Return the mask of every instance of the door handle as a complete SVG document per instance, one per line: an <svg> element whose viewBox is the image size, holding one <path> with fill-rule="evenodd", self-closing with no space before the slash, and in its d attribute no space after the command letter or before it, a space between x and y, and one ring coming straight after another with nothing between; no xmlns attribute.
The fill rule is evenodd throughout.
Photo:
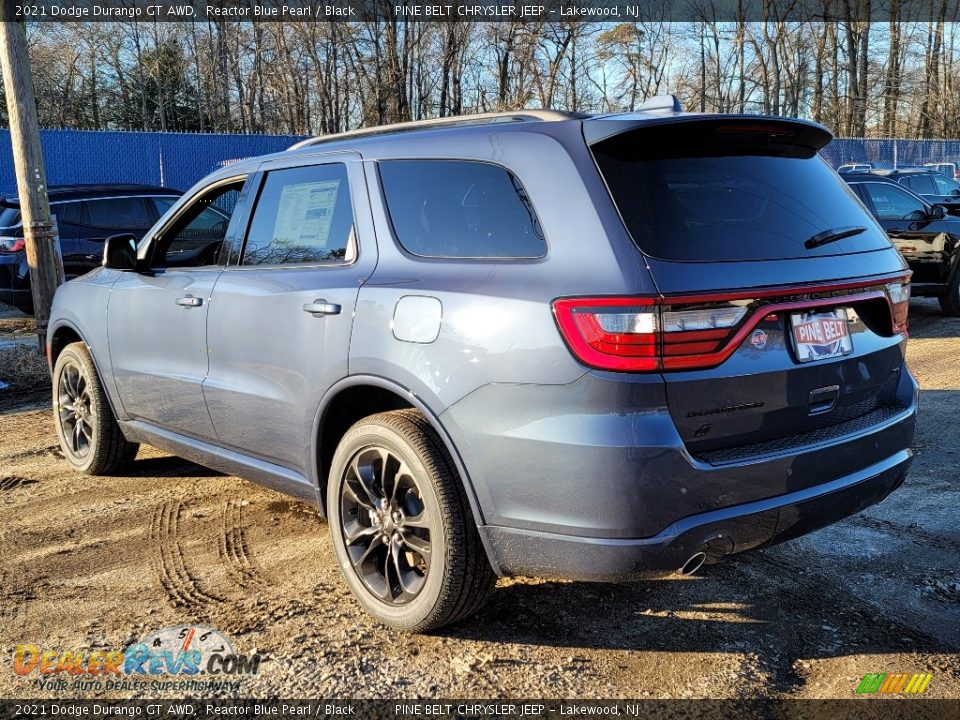
<svg viewBox="0 0 960 720"><path fill-rule="evenodd" d="M317 299L313 302L302 305L302 310L315 316L328 315L336 315L341 313L341 305L327 302L323 299Z"/></svg>
<svg viewBox="0 0 960 720"><path fill-rule="evenodd" d="M177 298L175 302L178 305L186 307L197 307L202 306L203 302L202 298L195 297L189 294L188 296Z"/></svg>

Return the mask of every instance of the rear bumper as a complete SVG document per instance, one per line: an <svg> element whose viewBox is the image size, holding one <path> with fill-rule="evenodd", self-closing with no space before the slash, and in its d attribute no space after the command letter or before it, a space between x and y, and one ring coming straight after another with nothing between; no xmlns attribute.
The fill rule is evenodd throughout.
<svg viewBox="0 0 960 720"><path fill-rule="evenodd" d="M843 432L828 437L796 435L800 444L761 446L749 455L708 460L690 455L663 403L663 386L652 378L616 379L590 374L567 386L485 386L451 407L441 417L462 459L481 513L479 525L491 561L501 573L581 579L625 579L677 570L707 542L712 555L735 553L802 535L880 501L901 483L910 465L919 387L904 366L895 380L896 408L841 426Z"/></svg>
<svg viewBox="0 0 960 720"><path fill-rule="evenodd" d="M589 580L626 580L677 571L694 553L705 551L710 559L785 541L830 524L883 500L903 482L912 460L912 450L903 449L881 462L839 479L797 492L687 517L677 521L653 537L627 540L579 537L492 526L481 527L481 534L502 574Z"/></svg>

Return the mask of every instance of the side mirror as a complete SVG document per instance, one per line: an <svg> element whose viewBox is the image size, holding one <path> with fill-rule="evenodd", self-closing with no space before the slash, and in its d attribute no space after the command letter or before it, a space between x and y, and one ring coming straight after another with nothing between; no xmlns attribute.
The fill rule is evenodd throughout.
<svg viewBox="0 0 960 720"><path fill-rule="evenodd" d="M933 205L930 211L930 215L931 219L943 219L947 213L945 208L941 205Z"/></svg>
<svg viewBox="0 0 960 720"><path fill-rule="evenodd" d="M135 235L128 233L121 233L107 237L104 244L102 266L107 268L124 271L137 270L137 239Z"/></svg>

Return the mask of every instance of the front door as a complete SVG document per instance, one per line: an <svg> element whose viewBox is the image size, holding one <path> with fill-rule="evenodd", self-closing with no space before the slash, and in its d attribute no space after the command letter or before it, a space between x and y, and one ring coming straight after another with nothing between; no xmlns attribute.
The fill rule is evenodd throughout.
<svg viewBox="0 0 960 720"><path fill-rule="evenodd" d="M131 419L142 420L184 435L208 440L216 437L202 394L202 383L207 373L208 359L206 330L208 310L213 291L222 272L221 252L246 179L242 177L223 182L187 202L152 241L150 272L125 272L113 287L108 306L108 328L110 352L118 394L125 412Z"/></svg>
<svg viewBox="0 0 960 720"><path fill-rule="evenodd" d="M208 323L210 368L203 392L221 444L310 476L313 422L323 394L337 380L346 376L352 318L360 285L375 269L376 255L370 224L362 163L356 154L338 154L293 167L260 168L265 171L239 264L226 269L218 281Z"/></svg>

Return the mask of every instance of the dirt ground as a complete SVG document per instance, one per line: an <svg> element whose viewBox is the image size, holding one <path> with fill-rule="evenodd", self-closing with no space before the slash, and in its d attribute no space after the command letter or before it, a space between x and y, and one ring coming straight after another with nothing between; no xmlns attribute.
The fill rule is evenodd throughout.
<svg viewBox="0 0 960 720"><path fill-rule="evenodd" d="M622 585L502 579L492 603L474 619L431 636L407 636L376 625L359 609L341 582L325 525L309 506L145 447L127 477L91 478L73 473L59 455L46 394L8 388L0 396L0 698L47 696L10 668L14 646L28 641L48 649L119 649L159 628L193 623L214 627L231 637L238 652L259 652L266 658L258 674L243 681L243 697L623 697L627 698L764 697L849 698L867 672L933 673L925 696L960 698L960 357L960 320L943 318L935 302L912 302L909 361L923 388L915 465L905 485L882 504L824 530L783 545L734 558L695 577Z"/></svg>

